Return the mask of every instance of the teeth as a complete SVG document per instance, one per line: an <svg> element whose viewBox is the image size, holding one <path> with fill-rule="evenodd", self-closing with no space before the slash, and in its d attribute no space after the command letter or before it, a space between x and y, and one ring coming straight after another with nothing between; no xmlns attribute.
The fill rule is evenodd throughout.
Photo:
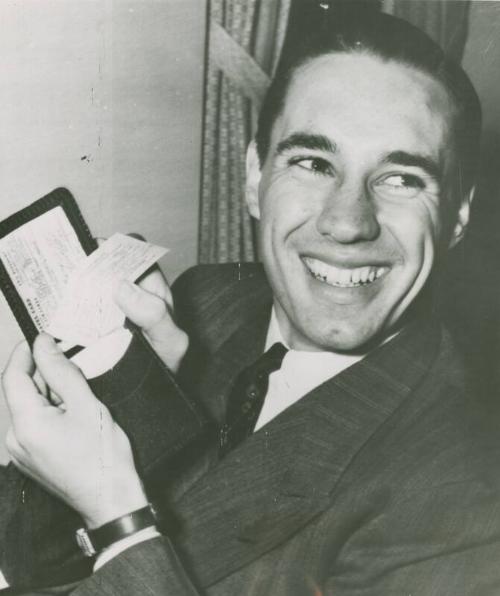
<svg viewBox="0 0 500 596"><path fill-rule="evenodd" d="M346 286L351 284L351 271L346 269L342 269L344 270L341 270L339 282L341 286ZM329 278L329 275L327 275L327 282Z"/></svg>
<svg viewBox="0 0 500 596"><path fill-rule="evenodd" d="M361 283L365 284L366 283L368 282L368 278L370 273L370 267L363 267L362 269L361 267L360 279Z"/></svg>
<svg viewBox="0 0 500 596"><path fill-rule="evenodd" d="M385 267L367 266L352 269L340 268L327 264L322 261L311 258L304 258L304 261L310 272L314 277L330 285L338 287L354 287L371 283L383 275L389 270Z"/></svg>
<svg viewBox="0 0 500 596"><path fill-rule="evenodd" d="M353 284L359 284L361 280L361 271L358 267L358 269L354 269L351 276L351 280Z"/></svg>

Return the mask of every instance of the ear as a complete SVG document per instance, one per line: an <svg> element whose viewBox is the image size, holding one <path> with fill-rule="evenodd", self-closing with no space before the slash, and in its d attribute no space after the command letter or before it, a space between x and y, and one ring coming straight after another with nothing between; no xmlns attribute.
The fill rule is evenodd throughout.
<svg viewBox="0 0 500 596"><path fill-rule="evenodd" d="M475 192L475 187L473 187L469 193L463 197L460 207L458 211L457 218L449 244L449 248L453 248L463 239L470 217L470 208Z"/></svg>
<svg viewBox="0 0 500 596"><path fill-rule="evenodd" d="M246 177L245 198L247 207L250 215L256 219L260 219L259 194L259 187L261 176L261 170L260 161L257 152L255 141L253 139L248 146L246 158Z"/></svg>

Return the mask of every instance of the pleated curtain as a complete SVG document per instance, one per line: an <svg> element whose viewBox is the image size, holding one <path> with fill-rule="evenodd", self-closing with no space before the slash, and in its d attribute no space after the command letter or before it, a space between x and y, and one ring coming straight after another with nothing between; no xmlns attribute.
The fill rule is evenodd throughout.
<svg viewBox="0 0 500 596"><path fill-rule="evenodd" d="M244 201L245 160L247 146L255 131L256 116L278 59L287 24L290 0L211 0L209 5L207 62L205 85L199 243L199 262L205 263L256 260L255 236L252 222L246 210Z"/></svg>

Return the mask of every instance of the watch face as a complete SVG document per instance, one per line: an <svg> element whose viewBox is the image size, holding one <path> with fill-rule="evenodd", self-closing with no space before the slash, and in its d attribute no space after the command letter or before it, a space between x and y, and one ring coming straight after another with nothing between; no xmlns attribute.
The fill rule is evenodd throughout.
<svg viewBox="0 0 500 596"><path fill-rule="evenodd" d="M79 547L82 551L84 555L88 557L92 557L96 554L96 550L95 550L88 534L85 528L81 528L76 531L76 540Z"/></svg>

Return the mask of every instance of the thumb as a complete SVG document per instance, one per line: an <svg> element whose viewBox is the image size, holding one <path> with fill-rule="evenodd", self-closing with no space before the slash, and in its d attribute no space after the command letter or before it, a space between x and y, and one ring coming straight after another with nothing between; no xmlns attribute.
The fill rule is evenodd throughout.
<svg viewBox="0 0 500 596"><path fill-rule="evenodd" d="M152 294L157 296L164 300L171 312L173 309L173 300L171 291L166 279L158 265L155 264L135 282L141 288Z"/></svg>
<svg viewBox="0 0 500 596"><path fill-rule="evenodd" d="M188 343L188 338L185 332L178 327L173 320L165 300L133 284L124 281L120 283L115 294L115 301L130 320L140 327L160 358L172 371L176 372L187 349Z"/></svg>
<svg viewBox="0 0 500 596"><path fill-rule="evenodd" d="M175 326L173 322L165 300L158 296L127 281L122 281L118 286L115 295L115 300L117 304L127 317L150 336L154 336L156 332L166 331Z"/></svg>
<svg viewBox="0 0 500 596"><path fill-rule="evenodd" d="M8 363L2 377L2 384L7 405L12 416L14 424L17 418L28 412L34 412L35 408L40 407L44 405L44 401L41 397L32 379L32 375L34 371L34 365L29 347L26 342L22 342L15 349L11 355Z"/></svg>
<svg viewBox="0 0 500 596"><path fill-rule="evenodd" d="M68 409L77 405L84 400L95 399L81 371L71 362L67 359L52 337L42 332L35 340L33 347L33 356L37 367L41 375L50 388L62 399Z"/></svg>

